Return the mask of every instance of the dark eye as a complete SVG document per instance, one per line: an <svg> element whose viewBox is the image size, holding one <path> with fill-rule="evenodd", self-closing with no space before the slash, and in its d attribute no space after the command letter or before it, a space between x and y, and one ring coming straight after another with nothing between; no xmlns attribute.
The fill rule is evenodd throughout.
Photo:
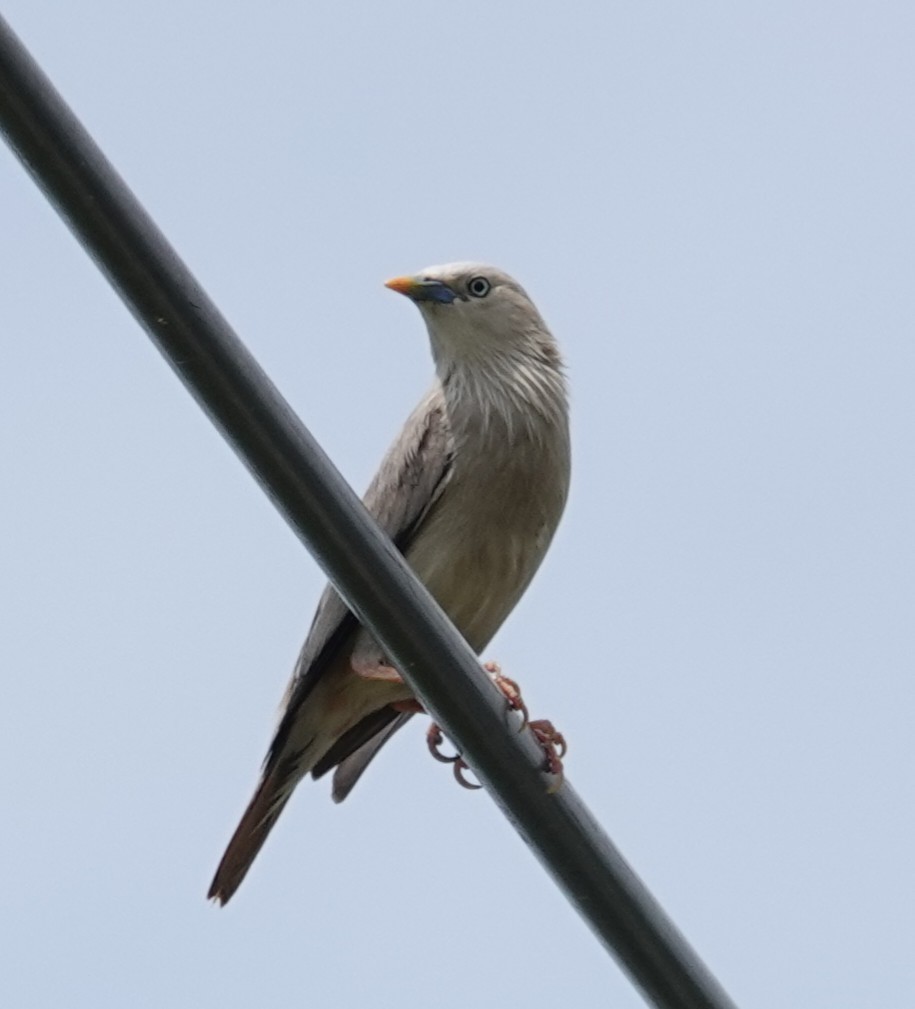
<svg viewBox="0 0 915 1009"><path fill-rule="evenodd" d="M477 276L470 280L467 288L470 295L477 298L483 298L488 294L491 288L491 284L485 277Z"/></svg>

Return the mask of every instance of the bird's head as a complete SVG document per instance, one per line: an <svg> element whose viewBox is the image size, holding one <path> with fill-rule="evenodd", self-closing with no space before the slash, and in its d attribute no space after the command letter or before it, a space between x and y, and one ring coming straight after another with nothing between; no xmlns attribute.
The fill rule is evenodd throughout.
<svg viewBox="0 0 915 1009"><path fill-rule="evenodd" d="M484 264L464 262L426 268L415 275L394 278L386 283L387 287L408 297L416 303L426 322L435 359L440 370L488 365L505 358L519 359L529 355L539 356L555 345L537 309L517 282L501 270Z"/></svg>

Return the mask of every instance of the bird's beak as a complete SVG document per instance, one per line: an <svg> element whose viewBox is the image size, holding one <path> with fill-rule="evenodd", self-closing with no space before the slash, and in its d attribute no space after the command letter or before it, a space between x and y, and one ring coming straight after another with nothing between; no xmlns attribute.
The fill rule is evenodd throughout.
<svg viewBox="0 0 915 1009"><path fill-rule="evenodd" d="M385 286L410 298L416 302L430 301L445 304L449 304L453 302L456 296L454 291L441 281L412 276L402 276L386 281Z"/></svg>

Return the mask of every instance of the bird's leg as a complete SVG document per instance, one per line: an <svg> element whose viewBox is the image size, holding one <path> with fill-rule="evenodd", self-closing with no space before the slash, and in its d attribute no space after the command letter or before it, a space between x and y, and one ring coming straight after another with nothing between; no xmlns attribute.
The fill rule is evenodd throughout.
<svg viewBox="0 0 915 1009"><path fill-rule="evenodd" d="M459 784L468 789L480 789L480 785L468 781L464 776L464 771L469 770L468 766L459 753L451 755L443 754L441 750L444 740L442 729L435 723L431 723L427 733L427 745L433 757L440 762L452 764L454 775ZM483 667L503 694L511 710L520 711L522 718L521 730L528 724L528 711L516 682L502 675L500 667L494 662L485 662Z"/></svg>
<svg viewBox="0 0 915 1009"><path fill-rule="evenodd" d="M553 725L549 720L543 719L529 722L528 726L533 732L545 755L545 770L557 778L555 784L549 788L549 793L555 793L561 787L563 779L563 768L562 759L567 751L567 745L563 735Z"/></svg>
<svg viewBox="0 0 915 1009"><path fill-rule="evenodd" d="M557 779L548 789L550 794L555 793L562 785L564 773L562 760L567 751L567 744L564 737L548 719L529 721L528 726L543 750L545 757L544 770ZM427 743L431 754L439 762L452 764L454 775L459 784L468 789L480 789L480 785L469 782L462 773L470 768L459 754L447 755L440 752L444 741L442 730L436 723L431 723L427 733Z"/></svg>
<svg viewBox="0 0 915 1009"><path fill-rule="evenodd" d="M395 668L383 662L365 662L351 661L351 670L364 679L392 683L404 683L403 678Z"/></svg>
<svg viewBox="0 0 915 1009"><path fill-rule="evenodd" d="M483 669L488 673L495 684L500 690L508 703L509 709L520 712L522 720L519 732L528 724L529 716L527 706L523 700L519 686L515 681L503 675L500 667L496 662L490 661L483 664Z"/></svg>
<svg viewBox="0 0 915 1009"><path fill-rule="evenodd" d="M403 678L395 668L383 663L361 664L352 661L351 666L352 671L361 678L370 681L394 684L405 684ZM409 698L399 701L392 702L387 706L401 713L418 714L425 713L425 708L417 698Z"/></svg>
<svg viewBox="0 0 915 1009"><path fill-rule="evenodd" d="M561 786L563 773L562 759L567 751L567 745L563 735L546 719L529 721L528 709L523 699L518 684L502 674L499 665L494 662L486 662L483 667L490 675L505 697L511 709L521 712L522 717L521 732L526 726L530 728L545 754L545 771L557 777L557 781L550 791L554 792Z"/></svg>
<svg viewBox="0 0 915 1009"><path fill-rule="evenodd" d="M419 700L414 698L401 701L393 702L387 706L400 713L421 714L425 714L425 708Z"/></svg>
<svg viewBox="0 0 915 1009"><path fill-rule="evenodd" d="M517 683L502 674L499 665L494 662L486 662L482 666L506 698L510 709L518 711L522 714L522 730L528 721L528 712ZM354 660L351 664L352 671L364 679L395 684L404 684L403 678L395 668L384 662L361 663ZM404 702L404 704L417 705L397 709L401 710L420 713L424 710L418 702Z"/></svg>
<svg viewBox="0 0 915 1009"><path fill-rule="evenodd" d="M404 680L396 669L384 663L371 663L373 664L351 662L351 669L356 675L365 680L391 684L404 684ZM407 698L402 700L389 703L388 707L400 713L413 714L422 714L426 712L422 703L417 698Z"/></svg>

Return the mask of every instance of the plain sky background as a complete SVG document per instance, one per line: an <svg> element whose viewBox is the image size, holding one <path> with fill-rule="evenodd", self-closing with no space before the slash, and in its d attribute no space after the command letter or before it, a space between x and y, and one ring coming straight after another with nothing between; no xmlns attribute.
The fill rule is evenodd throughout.
<svg viewBox="0 0 915 1009"><path fill-rule="evenodd" d="M828 1009L915 1005L913 729L915 650L915 303L915 5L889 2L649 3L159 3L6 1L3 13L348 479L361 490L431 374L426 337L416 309L381 286L384 278L437 262L474 257L506 267L529 289L566 350L574 398L574 478L571 502L547 564L487 654L520 680L534 714L551 717L570 739L567 775L741 1008ZM326 782L301 787L233 904L219 911L203 899L212 871L254 783L284 686L323 583L322 575L6 148L0 150L0 464L2 468L0 783L0 1004L11 1007L293 1007L640 1006L643 1002L484 794L465 792L425 752L420 719L396 738L344 806L331 805Z"/></svg>

